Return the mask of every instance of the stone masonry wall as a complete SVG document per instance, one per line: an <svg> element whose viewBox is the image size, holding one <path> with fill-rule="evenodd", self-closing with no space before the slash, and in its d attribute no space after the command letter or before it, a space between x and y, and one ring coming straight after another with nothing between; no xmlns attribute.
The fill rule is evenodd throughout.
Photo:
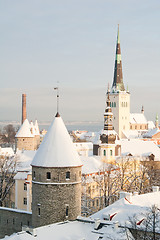
<svg viewBox="0 0 160 240"><path fill-rule="evenodd" d="M77 216L81 214L81 167L61 168L48 168L32 167L32 175L33 179L32 186L32 212L33 214L32 219L33 227L36 227L45 225L66 220L76 220ZM47 172L51 172L51 179L46 179ZM70 173L70 179L66 179L66 173L68 170ZM66 209L68 206L68 217L66 217Z"/></svg>
<svg viewBox="0 0 160 240"><path fill-rule="evenodd" d="M26 225L28 226L32 226L32 214L28 212L22 211L19 210L6 208L0 207L0 238L2 238L6 235L10 235L13 233L18 232L22 230L22 226Z"/></svg>

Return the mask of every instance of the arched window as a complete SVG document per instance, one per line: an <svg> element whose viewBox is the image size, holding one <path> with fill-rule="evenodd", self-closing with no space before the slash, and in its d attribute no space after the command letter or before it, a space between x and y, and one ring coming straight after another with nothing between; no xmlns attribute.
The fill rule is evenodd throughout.
<svg viewBox="0 0 160 240"><path fill-rule="evenodd" d="M66 172L66 179L70 179L70 172L68 172L70 171Z"/></svg>
<svg viewBox="0 0 160 240"><path fill-rule="evenodd" d="M106 150L104 150L104 156L106 156Z"/></svg>

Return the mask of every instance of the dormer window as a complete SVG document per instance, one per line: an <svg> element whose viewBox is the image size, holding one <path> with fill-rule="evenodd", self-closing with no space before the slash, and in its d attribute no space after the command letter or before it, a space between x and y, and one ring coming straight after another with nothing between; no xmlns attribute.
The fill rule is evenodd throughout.
<svg viewBox="0 0 160 240"><path fill-rule="evenodd" d="M51 172L47 172L46 176L47 174L47 179L50 180L51 178Z"/></svg>
<svg viewBox="0 0 160 240"><path fill-rule="evenodd" d="M70 179L70 172L68 172L70 171L66 172L66 180L69 179Z"/></svg>

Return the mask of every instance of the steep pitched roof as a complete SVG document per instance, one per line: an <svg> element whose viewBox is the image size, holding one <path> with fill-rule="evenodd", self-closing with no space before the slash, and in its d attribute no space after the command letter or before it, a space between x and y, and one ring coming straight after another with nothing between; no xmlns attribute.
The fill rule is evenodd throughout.
<svg viewBox="0 0 160 240"><path fill-rule="evenodd" d="M146 118L143 113L130 113L130 123L133 124L146 124L149 122L147 122Z"/></svg>
<svg viewBox="0 0 160 240"><path fill-rule="evenodd" d="M120 42L119 31L119 24L118 26L117 42L116 49L116 54L115 63L114 74L114 78L112 88L115 88L116 90L125 91L124 85L123 82L122 65L121 56Z"/></svg>
<svg viewBox="0 0 160 240"><path fill-rule="evenodd" d="M34 137L30 130L30 125L28 119L25 119L25 120L21 126L15 137L24 137L22 138L27 137Z"/></svg>
<svg viewBox="0 0 160 240"><path fill-rule="evenodd" d="M66 128L62 119L59 115L57 115L51 124L49 129L35 156L32 162L32 166L51 167L70 167L81 166L82 164L79 157L77 152L74 146Z"/></svg>

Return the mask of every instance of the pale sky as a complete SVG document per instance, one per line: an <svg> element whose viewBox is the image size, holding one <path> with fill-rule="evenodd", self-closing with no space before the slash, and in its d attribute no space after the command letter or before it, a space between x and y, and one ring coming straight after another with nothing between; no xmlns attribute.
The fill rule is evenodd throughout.
<svg viewBox="0 0 160 240"><path fill-rule="evenodd" d="M160 116L160 109L159 105L160 101L160 46L159 42L160 36L160 0L154 0L61 0L0 0L0 69L0 120L21 120L21 94L25 92L27 95L27 116L29 120L37 118L39 121L46 120L52 120L56 112L56 94L53 90L59 80L60 92L60 113L65 121L102 121L105 104L105 95L108 83L112 83L113 75L117 29L117 24L120 23L120 36L122 57L123 79L126 87L128 84L131 95L131 112L139 112L144 104L145 114L148 120L154 120L157 112Z"/></svg>

